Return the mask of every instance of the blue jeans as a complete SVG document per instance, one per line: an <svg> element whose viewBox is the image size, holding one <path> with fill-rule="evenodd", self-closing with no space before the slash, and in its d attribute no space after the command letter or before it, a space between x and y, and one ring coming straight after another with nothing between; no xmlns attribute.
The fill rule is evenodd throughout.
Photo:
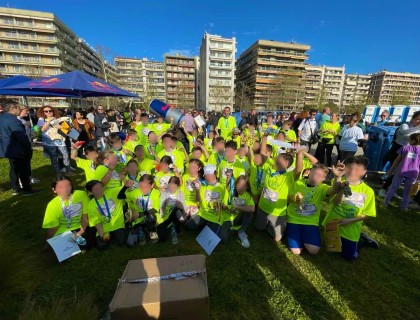
<svg viewBox="0 0 420 320"><path fill-rule="evenodd" d="M404 182L403 197L400 206L402 208L407 208L410 200L409 194L412 186L415 182L416 181L408 177L403 177L400 173L396 173L393 177L391 186L389 188L385 198L384 203L385 205L389 205L388 204L397 191L400 185Z"/></svg>
<svg viewBox="0 0 420 320"><path fill-rule="evenodd" d="M61 170L58 160L58 158L59 152L62 156L63 160L64 167L65 165L66 172L69 172L70 166L70 161L68 152L66 146L52 146L44 145L44 153L50 157L51 163L56 173L59 173Z"/></svg>

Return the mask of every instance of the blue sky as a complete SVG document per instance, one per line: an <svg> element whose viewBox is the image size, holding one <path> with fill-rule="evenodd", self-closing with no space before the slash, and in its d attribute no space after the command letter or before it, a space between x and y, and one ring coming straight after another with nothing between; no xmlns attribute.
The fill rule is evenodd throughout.
<svg viewBox="0 0 420 320"><path fill-rule="evenodd" d="M374 72L382 69L420 73L420 0L380 1L376 0L330 1L303 0L297 1L265 0L261 1L241 0L234 1L152 0L147 1L137 0L103 1L91 0L1 0L1 6L52 12L80 36L93 46L100 45L110 48L115 55L135 57L146 57L162 61L164 53L178 52L189 55L197 55L202 36L205 31L228 37L236 36L237 40L237 56L258 39L266 39L282 41L293 41L311 45L309 62L316 65L345 66L348 73L363 73Z"/></svg>

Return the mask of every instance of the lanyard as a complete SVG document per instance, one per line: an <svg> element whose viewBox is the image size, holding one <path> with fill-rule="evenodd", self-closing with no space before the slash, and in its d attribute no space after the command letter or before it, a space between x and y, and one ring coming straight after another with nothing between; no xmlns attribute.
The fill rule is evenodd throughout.
<svg viewBox="0 0 420 320"><path fill-rule="evenodd" d="M224 119L225 125L225 129L228 129L228 125L229 119L227 118Z"/></svg>
<svg viewBox="0 0 420 320"><path fill-rule="evenodd" d="M223 158L223 157L218 154L220 153L217 153L217 165L219 165L221 161Z"/></svg>
<svg viewBox="0 0 420 320"><path fill-rule="evenodd" d="M105 215L105 213L102 208L102 206L101 206L96 198L95 199L96 204L101 215L107 218L108 222L111 220L111 215L107 200L104 194L103 198L107 213Z"/></svg>
<svg viewBox="0 0 420 320"><path fill-rule="evenodd" d="M284 170L280 171L276 171L273 173L270 172L270 176L273 177L275 176L284 174L286 171Z"/></svg>
<svg viewBox="0 0 420 320"><path fill-rule="evenodd" d="M68 210L72 205L72 195L70 195L69 203L66 207L65 204L61 197L59 197L61 204L62 208L62 212L67 221L67 228L70 228L71 224L71 210ZM67 207L68 207L68 209L66 208Z"/></svg>
<svg viewBox="0 0 420 320"><path fill-rule="evenodd" d="M138 183L137 176L138 178L138 175L134 177L129 174L128 173L128 178L133 181Z"/></svg>
<svg viewBox="0 0 420 320"><path fill-rule="evenodd" d="M317 186L315 187L310 187L311 191L309 192L307 192L308 187L307 183L305 183L304 196L304 202L305 204L309 204L309 203L312 199L313 195L316 190Z"/></svg>
<svg viewBox="0 0 420 320"><path fill-rule="evenodd" d="M151 193L150 191L147 197L147 202L145 202L145 199L143 194L142 196L141 201L143 212L146 212L148 210L148 206L150 198Z"/></svg>
<svg viewBox="0 0 420 320"><path fill-rule="evenodd" d="M260 188L263 176L264 170L258 167L257 168L257 175L256 180L257 188Z"/></svg>
<svg viewBox="0 0 420 320"><path fill-rule="evenodd" d="M232 176L229 181L229 196L228 205L231 205L234 193L234 180L233 176Z"/></svg>

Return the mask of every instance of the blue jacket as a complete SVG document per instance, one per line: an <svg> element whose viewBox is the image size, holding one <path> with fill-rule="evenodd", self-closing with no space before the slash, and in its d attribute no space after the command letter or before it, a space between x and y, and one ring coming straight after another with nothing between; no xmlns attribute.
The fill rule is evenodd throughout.
<svg viewBox="0 0 420 320"><path fill-rule="evenodd" d="M32 151L32 147L24 126L22 122L15 116L9 113L5 113L2 115L0 115L0 158L7 158L12 159L30 157Z"/></svg>

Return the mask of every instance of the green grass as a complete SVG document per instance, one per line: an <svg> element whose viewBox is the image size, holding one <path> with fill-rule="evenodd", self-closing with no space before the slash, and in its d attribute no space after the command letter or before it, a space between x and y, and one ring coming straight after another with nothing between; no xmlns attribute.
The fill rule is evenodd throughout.
<svg viewBox="0 0 420 320"><path fill-rule="evenodd" d="M401 213L395 206L385 210L378 207L378 217L367 222L365 229L380 242L380 250L364 249L358 261L351 263L345 262L336 254L321 253L317 256L293 256L283 244L275 245L266 234L255 234L250 230L251 249L245 251L234 238L226 245L218 247L207 260L208 282L210 298L211 319L415 319L420 317L420 267L419 238L420 222L418 212ZM128 260L155 257L204 253L195 241L195 233L186 233L174 247L170 242L131 249L112 246L108 250L101 252L94 250L77 256L61 264L57 263L52 251L42 250L44 243L44 232L41 227L45 206L52 197L49 186L53 174L48 160L44 159L41 152L35 152L33 162L33 175L43 180L40 186L44 191L37 197L12 197L8 185L8 163L3 159L0 163L0 319L93 319L103 317L112 298L119 277L122 273ZM74 179L79 187L83 179L79 176Z"/></svg>

